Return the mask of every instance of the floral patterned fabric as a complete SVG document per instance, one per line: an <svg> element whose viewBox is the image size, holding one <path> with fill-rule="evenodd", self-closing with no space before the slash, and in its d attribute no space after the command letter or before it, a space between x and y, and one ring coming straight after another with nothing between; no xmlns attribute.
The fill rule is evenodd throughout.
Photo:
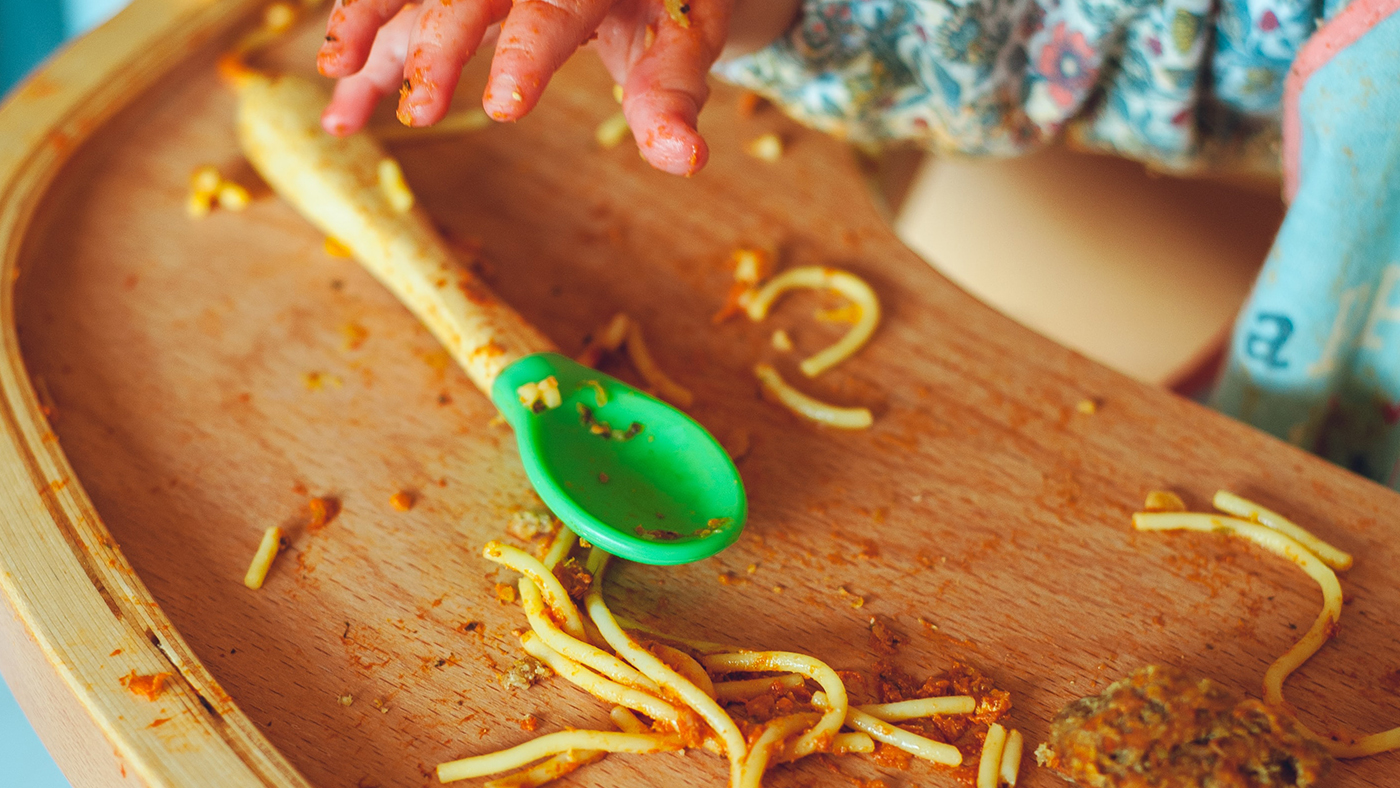
<svg viewBox="0 0 1400 788"><path fill-rule="evenodd" d="M1019 155L1064 135L1081 147L1137 158L1164 169L1187 170L1209 166L1277 171L1278 120L1283 82L1292 59L1324 14L1341 9L1335 0L1270 0L805 0L801 19L784 37L760 52L716 66L718 76L766 95L807 125L862 143L912 139L940 151L997 156Z"/></svg>

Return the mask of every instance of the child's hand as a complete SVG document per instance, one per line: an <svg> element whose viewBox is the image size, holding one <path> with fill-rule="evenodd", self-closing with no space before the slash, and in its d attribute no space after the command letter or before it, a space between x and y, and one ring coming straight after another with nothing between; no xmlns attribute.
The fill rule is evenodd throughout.
<svg viewBox="0 0 1400 788"><path fill-rule="evenodd" d="M416 5L403 0L337 0L317 62L323 75L341 78L322 121L330 133L345 135L362 128L378 99L399 89L398 118L409 126L427 126L444 117L464 64L488 39L491 26L502 21L483 104L488 114L498 121L517 120L535 106L552 75L580 45L596 38L601 59L624 91L623 109L643 155L654 167L675 174L692 174L705 165L709 150L696 130L697 115L709 93L705 75L724 47L733 0L689 0L687 28L672 19L661 0L429 0Z"/></svg>

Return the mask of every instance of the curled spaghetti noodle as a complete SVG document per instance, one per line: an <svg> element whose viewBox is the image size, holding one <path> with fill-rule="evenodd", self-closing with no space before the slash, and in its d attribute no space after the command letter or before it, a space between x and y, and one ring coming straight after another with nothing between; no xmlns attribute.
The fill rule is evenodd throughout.
<svg viewBox="0 0 1400 788"><path fill-rule="evenodd" d="M864 281L850 273L839 269L817 266L804 266L783 271L749 296L744 304L745 310L752 321L762 320L778 297L789 290L801 288L833 290L847 297L859 308L860 315L853 327L836 343L803 361L799 367L806 377L814 377L847 359L861 348L874 332L880 317L879 301L872 288Z"/></svg>
<svg viewBox="0 0 1400 788"><path fill-rule="evenodd" d="M765 391L780 403L795 413L818 423L841 429L867 429L873 422L873 415L869 409L861 407L850 408L833 405L816 399L799 391L786 382L773 366L759 362L752 370Z"/></svg>
<svg viewBox="0 0 1400 788"><path fill-rule="evenodd" d="M629 357L639 373L659 396L681 407L688 407L694 403L694 394L665 373L655 361L644 339L639 325L634 321L630 324L626 340L626 347Z"/></svg>
<svg viewBox="0 0 1400 788"><path fill-rule="evenodd" d="M791 748L791 756L799 757L828 748L831 740L840 730L848 708L845 686L837 674L826 663L809 656L792 652L766 651L705 655L701 663L709 670L717 672L792 672L811 678L821 685L826 694L828 708L818 723L798 738Z"/></svg>
<svg viewBox="0 0 1400 788"><path fill-rule="evenodd" d="M1199 513L1166 512L1134 514L1134 529L1146 531L1187 530L1206 532L1226 532L1246 538L1269 551L1293 561L1318 583L1323 595L1323 608L1315 622L1296 644L1271 664L1264 676L1264 698L1270 704L1284 704L1283 685L1289 675L1314 654L1336 633L1343 601L1340 585L1331 566L1304 544L1322 545L1333 551L1331 557L1335 563L1350 563L1351 556L1336 550L1284 517L1237 496L1224 493L1216 496L1215 502L1219 508L1246 513L1259 521ZM1360 758L1400 748L1400 726L1349 742L1340 742L1313 734L1336 758ZM1293 537L1295 531L1305 537L1302 541Z"/></svg>
<svg viewBox="0 0 1400 788"><path fill-rule="evenodd" d="M483 547L483 557L521 573L534 582L544 596L552 613L556 616L563 630L576 639L582 639L586 636L578 610L556 576L542 562L525 552L513 547L493 541Z"/></svg>

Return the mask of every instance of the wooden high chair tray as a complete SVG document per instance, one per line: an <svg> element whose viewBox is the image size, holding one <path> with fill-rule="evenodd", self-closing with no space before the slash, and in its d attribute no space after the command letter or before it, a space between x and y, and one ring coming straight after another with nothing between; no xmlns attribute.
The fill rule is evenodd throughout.
<svg viewBox="0 0 1400 788"><path fill-rule="evenodd" d="M606 707L558 680L513 693L498 680L518 654L519 607L497 603L493 585L512 578L478 555L516 510L534 503L508 430L424 330L354 262L326 254L321 236L281 201L262 193L246 211L190 220L184 210L189 171L210 162L247 181L232 131L233 98L216 80L212 61L259 9L255 0L143 0L51 61L0 110L0 253L4 253L0 577L9 614L0 616L0 665L28 714L75 786L431 786L435 763L521 742L527 713L545 730L606 725ZM900 665L927 675L964 660L991 674L1015 699L1012 721L1034 749L1056 709L1147 662L1164 662L1257 696L1263 671L1318 615L1318 591L1297 568L1241 542L1195 534L1134 534L1129 520L1150 488L1177 489L1198 510L1222 486L1261 500L1358 555L1340 635L1288 682L1290 697L1311 725L1371 731L1400 723L1396 494L1172 395L1133 382L1028 332L959 291L899 243L868 199L860 169L841 143L799 129L772 110L741 117L735 91L719 86L701 122L715 153L705 172L689 180L652 172L629 145L599 151L591 130L616 109L605 73L586 53L563 71L529 119L449 139L394 148L418 197L510 303L569 351L616 311L640 320L661 363L697 393L693 414L723 439L747 431L752 449L740 462L753 505L747 534L719 558L675 569L624 565L610 576L614 608L688 636L809 652L838 668L869 669L868 620L882 615L901 636ZM810 353L841 329L811 320L817 297L793 296L768 323L710 323L732 281L723 261L740 244L779 246L785 264L839 264L870 280L888 312L872 343L852 360L804 387L824 398L873 406L876 425L864 433L815 430L757 396L750 369L781 325ZM613 756L566 779L572 785L723 785L718 757ZM867 760L849 758L774 770L770 785L840 785L881 775ZM264 527L287 526L291 542L259 592L240 583ZM1340 765L1334 786L1379 786L1400 768L1396 753ZM315 19L273 59L308 70L321 22ZM785 135L788 152L773 165L745 156L742 144L768 130ZM949 774L918 765L884 775L894 785L955 785ZM342 511L326 528L305 529L309 496L335 496ZM129 690L131 676L172 675L154 701ZM1026 756L1023 785L1060 784ZM388 503L402 489L418 498L408 513Z"/></svg>

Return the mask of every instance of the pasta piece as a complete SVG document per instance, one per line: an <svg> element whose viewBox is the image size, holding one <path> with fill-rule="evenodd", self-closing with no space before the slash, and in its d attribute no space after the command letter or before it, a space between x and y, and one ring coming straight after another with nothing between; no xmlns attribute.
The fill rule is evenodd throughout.
<svg viewBox="0 0 1400 788"><path fill-rule="evenodd" d="M791 652L767 651L707 655L701 661L707 670L720 673L743 672L794 672L813 679L820 684L825 692L827 710L820 721L798 739L790 749L790 756L796 758L827 749L832 738L838 733L847 716L848 704L844 683L828 665L810 656Z"/></svg>
<svg viewBox="0 0 1400 788"><path fill-rule="evenodd" d="M621 144L630 132L630 127L624 114L620 110L603 121L595 128L594 137L597 144L604 149L612 149Z"/></svg>
<svg viewBox="0 0 1400 788"><path fill-rule="evenodd" d="M607 751L595 750L570 750L550 758L522 771L500 778L486 782L482 788L535 788L560 778L584 766L600 761L607 755Z"/></svg>
<svg viewBox="0 0 1400 788"><path fill-rule="evenodd" d="M868 734L861 732L844 732L836 735L832 740L831 753L837 755L859 753L872 753L875 748L875 742Z"/></svg>
<svg viewBox="0 0 1400 788"><path fill-rule="evenodd" d="M1023 737L1019 731L1014 729L1007 732L998 770L1000 781L1008 786L1014 788L1017 782L1020 762L1023 749Z"/></svg>
<svg viewBox="0 0 1400 788"><path fill-rule="evenodd" d="M761 363L754 366L754 373L765 390L781 404L797 414L818 423L841 429L867 429L873 422L872 412L866 408L849 408L832 405L813 398L791 387L770 364Z"/></svg>
<svg viewBox="0 0 1400 788"><path fill-rule="evenodd" d="M643 733L650 732L649 728L643 723L627 708L620 706L614 706L610 712L610 717L620 730L631 733Z"/></svg>
<svg viewBox="0 0 1400 788"><path fill-rule="evenodd" d="M874 332L880 317L879 299L867 283L850 273L838 269L815 266L805 266L784 271L755 292L744 306L751 320L758 321L763 319L779 296L789 290L799 288L835 290L848 298L861 309L860 320L836 343L803 361L799 367L807 377L813 377L847 359L861 348Z"/></svg>
<svg viewBox="0 0 1400 788"><path fill-rule="evenodd" d="M1219 510L1260 524L1285 534L1297 541L1334 570L1344 571L1353 565L1353 557L1322 540L1285 517L1262 506L1222 489L1215 494L1212 504Z"/></svg>
<svg viewBox="0 0 1400 788"><path fill-rule="evenodd" d="M855 707L861 711L882 721L895 722L938 715L972 714L976 708L976 700L970 696L945 696L879 704L871 704Z"/></svg>
<svg viewBox="0 0 1400 788"><path fill-rule="evenodd" d="M715 695L716 699L722 702L744 701L778 688L796 688L805 685L805 677L798 674L783 674L778 676L714 683Z"/></svg>
<svg viewBox="0 0 1400 788"><path fill-rule="evenodd" d="M672 379L659 368L645 343L639 326L634 321L630 326L626 341L626 348L634 366L651 387L663 398L681 407L688 407L693 404L694 397L693 393Z"/></svg>
<svg viewBox="0 0 1400 788"><path fill-rule="evenodd" d="M1150 512L1182 512L1188 509L1180 497L1171 491L1159 490L1152 490L1147 494L1143 510Z"/></svg>
<svg viewBox="0 0 1400 788"><path fill-rule="evenodd" d="M731 768L731 783L737 783L741 776L741 769L746 750L746 742L739 728L718 703L655 656L641 647L623 631L604 602L601 592L601 579L606 562L606 553L595 548L590 555L590 570L596 561L598 568L594 575L594 584L588 593L585 603L590 616L603 637L619 656L627 660L649 678L686 703L701 716L721 740Z"/></svg>
<svg viewBox="0 0 1400 788"><path fill-rule="evenodd" d="M579 640L585 638L580 613L557 578L539 560L516 548L493 541L483 547L483 557L526 575L540 589L564 631Z"/></svg>
<svg viewBox="0 0 1400 788"><path fill-rule="evenodd" d="M763 726L763 731L754 743L743 764L739 788L761 788L762 778L774 750L780 746L784 739L817 723L822 715L814 713L799 713L778 718L770 721Z"/></svg>
<svg viewBox="0 0 1400 788"><path fill-rule="evenodd" d="M567 556L577 542L577 535L565 525L560 523L557 531L543 560L544 566L551 570Z"/></svg>
<svg viewBox="0 0 1400 788"><path fill-rule="evenodd" d="M619 313L612 318L607 325L590 334L585 346L576 359L580 364L591 367L596 367L604 353L615 352L626 341L631 322L627 314Z"/></svg>
<svg viewBox="0 0 1400 788"><path fill-rule="evenodd" d="M552 649L532 630L521 635L521 644L527 653L549 666L555 673L603 701L639 711L678 730L681 726L680 712L673 705L650 694L630 688L604 678L588 670L578 663Z"/></svg>
<svg viewBox="0 0 1400 788"><path fill-rule="evenodd" d="M260 589L273 562L281 547L282 533L280 527L273 526L265 531L252 561L245 575L244 582L245 586L254 590Z"/></svg>
<svg viewBox="0 0 1400 788"><path fill-rule="evenodd" d="M744 148L748 154L764 162L772 163L780 160L784 152L784 146L781 137L773 133L767 133L755 138L747 143Z"/></svg>
<svg viewBox="0 0 1400 788"><path fill-rule="evenodd" d="M992 722L986 734L979 764L976 788L998 788L1000 773L1000 766L1007 736L1005 728L999 724Z"/></svg>
<svg viewBox="0 0 1400 788"><path fill-rule="evenodd" d="M671 734L643 734L590 730L568 730L544 735L518 746L492 753L460 759L440 764L435 771L439 780L444 783L508 771L549 756L570 751L593 750L608 752L650 753L682 749L683 745L679 737Z"/></svg>

